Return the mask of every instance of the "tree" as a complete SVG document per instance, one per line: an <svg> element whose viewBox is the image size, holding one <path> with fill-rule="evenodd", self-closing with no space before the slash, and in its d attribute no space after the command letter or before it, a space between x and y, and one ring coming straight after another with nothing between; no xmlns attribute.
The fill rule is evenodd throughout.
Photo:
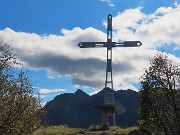
<svg viewBox="0 0 180 135"><path fill-rule="evenodd" d="M141 99L140 104L140 127L147 130L151 132L162 132L166 134L167 135L179 135L180 133L180 79L180 70L179 65L175 63L168 59L168 56L162 53L155 55L150 61L150 68L146 69L144 74L141 78L141 88L140 95Z"/></svg>
<svg viewBox="0 0 180 135"><path fill-rule="evenodd" d="M33 87L31 83L31 81L28 76L28 71L23 70L23 68L20 68L21 64L17 62L17 61L14 54L12 53L7 44L0 42L0 133L3 135L15 135L30 134L41 125L42 121L41 119L44 114L44 111L41 106L39 100L34 96L33 95Z"/></svg>

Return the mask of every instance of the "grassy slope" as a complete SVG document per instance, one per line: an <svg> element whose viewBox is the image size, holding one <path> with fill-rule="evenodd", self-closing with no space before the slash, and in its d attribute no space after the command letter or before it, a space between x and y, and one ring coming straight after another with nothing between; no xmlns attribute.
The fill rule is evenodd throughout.
<svg viewBox="0 0 180 135"><path fill-rule="evenodd" d="M44 127L37 130L32 134L35 135L73 135L89 133L89 134L92 133L99 135L104 134L110 135L115 134L124 135L128 135L129 132L134 130L138 128L136 127L126 128L124 129L116 126L114 127L110 127L110 130L105 132L99 131L93 132L95 131L90 131L86 129L74 128L69 128L68 126L60 125L62 126L54 127L46 127L46 128Z"/></svg>

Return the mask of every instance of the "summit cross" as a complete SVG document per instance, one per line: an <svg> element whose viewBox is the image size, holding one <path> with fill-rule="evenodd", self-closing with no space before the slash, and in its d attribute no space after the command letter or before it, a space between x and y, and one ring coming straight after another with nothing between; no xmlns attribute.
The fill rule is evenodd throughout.
<svg viewBox="0 0 180 135"><path fill-rule="evenodd" d="M106 71L105 88L107 88L108 86L113 90L110 92L106 92L104 95L104 103L103 107L99 107L102 108L103 108L103 117L102 124L108 125L108 120L105 120L108 118L104 118L109 116L109 112L108 114L107 109L108 107L105 105L109 105L113 107L109 107L109 109L115 110L114 109L114 100L113 85L112 68L112 48L115 47L139 47L143 44L139 41L126 41L118 43L116 42L112 42L112 16L110 13L107 17L107 42L81 42L77 45L81 48L95 48L106 47L107 49L107 60ZM113 122L115 126L115 111L111 111L113 112ZM107 110L104 110L104 106L106 109Z"/></svg>

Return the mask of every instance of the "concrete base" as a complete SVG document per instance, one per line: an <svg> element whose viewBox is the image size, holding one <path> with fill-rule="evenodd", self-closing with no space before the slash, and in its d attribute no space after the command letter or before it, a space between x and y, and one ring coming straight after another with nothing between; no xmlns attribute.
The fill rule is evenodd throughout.
<svg viewBox="0 0 180 135"><path fill-rule="evenodd" d="M96 108L101 108L103 112L102 113L102 130L109 130L108 126L109 127L108 121L109 117L109 110L111 109L113 113L115 109L115 106L111 104L104 104L102 105L95 105Z"/></svg>
<svg viewBox="0 0 180 135"><path fill-rule="evenodd" d="M109 113L109 109L107 108L103 108L102 121L102 128L107 129L109 124L108 125L108 121L109 117L108 118Z"/></svg>

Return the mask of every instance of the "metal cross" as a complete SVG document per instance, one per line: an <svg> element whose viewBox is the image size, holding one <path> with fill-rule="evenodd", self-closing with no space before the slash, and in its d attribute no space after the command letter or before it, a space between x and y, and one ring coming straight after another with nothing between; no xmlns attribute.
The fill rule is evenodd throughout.
<svg viewBox="0 0 180 135"><path fill-rule="evenodd" d="M112 42L112 16L110 13L107 18L107 42L81 42L77 45L81 48L89 48L106 47L107 49L107 62L106 73L105 88L109 86L108 85L109 83L111 90L112 88L112 93L105 93L104 98L104 103L107 104L114 105L114 101L113 86L112 69L112 48L115 47L138 47L142 45L143 44L139 41L127 41L120 43ZM115 118L114 119L114 126L115 124ZM115 117L115 115L113 116Z"/></svg>

